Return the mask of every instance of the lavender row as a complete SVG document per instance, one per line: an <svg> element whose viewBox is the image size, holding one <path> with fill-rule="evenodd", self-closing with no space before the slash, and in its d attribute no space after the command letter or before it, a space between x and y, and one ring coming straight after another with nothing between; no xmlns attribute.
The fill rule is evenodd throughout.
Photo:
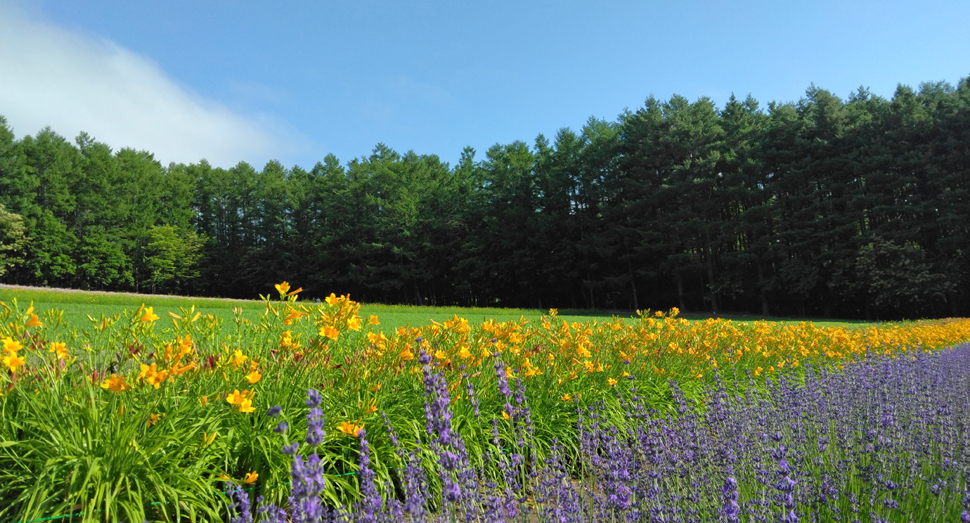
<svg viewBox="0 0 970 523"><path fill-rule="evenodd" d="M568 523L608 521L681 522L875 522L970 521L970 343L951 349L907 359L876 358L840 369L810 369L803 383L782 377L758 387L750 378L732 380L730 388L718 380L702 403L689 402L671 382L677 414L659 415L634 388L617 396L625 415L619 420L603 403L581 410L578 424L579 456L567 456L557 444L540 462L534 444L534 428L523 383L508 384L503 363L496 357L495 373L514 432L514 444L503 451L496 420L491 421L494 453L488 456L486 466L501 472L497 477L471 465L462 435L454 430L447 383L423 353L427 441L438 462L427 469L416 451L408 452L387 425L402 468L397 485L375 485L366 431L360 431L359 478L361 501L350 507L330 508L320 498L326 487L323 466L317 454L293 457L289 513L270 504L252 510L248 495L238 489L235 521L316 522L546 521ZM309 433L305 440L312 449L324 439L319 392L309 391ZM482 422L471 385L465 389L475 408L476 421ZM289 454L296 453L296 445L282 449Z"/></svg>

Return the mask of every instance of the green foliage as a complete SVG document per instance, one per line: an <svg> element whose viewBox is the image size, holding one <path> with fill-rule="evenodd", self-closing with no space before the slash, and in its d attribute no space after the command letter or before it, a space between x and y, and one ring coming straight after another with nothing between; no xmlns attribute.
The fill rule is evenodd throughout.
<svg viewBox="0 0 970 523"><path fill-rule="evenodd" d="M29 241L22 219L19 215L7 212L4 206L0 203L0 278L4 275L9 268L24 261L22 257L23 252Z"/></svg>
<svg viewBox="0 0 970 523"><path fill-rule="evenodd" d="M141 305L142 296L30 291L0 288L0 341L17 341L27 364L0 377L0 518L24 521L56 514L74 514L80 521L131 521L218 520L225 512L227 479L238 483L259 474L250 488L270 502L282 502L288 493L289 460L278 451L283 445L303 441L306 419L305 390L313 388L323 391L326 437L319 451L327 472L327 499L344 504L357 498L357 440L339 428L341 423L365 424L371 444L373 466L382 484L403 467L390 442L380 412L384 413L408 452L416 449L431 472L436 467L425 428L419 348L430 351L449 384L455 427L462 435L476 465L501 482L501 473L486 456L498 450L492 441L490 419L498 421L500 448L515 445L517 426L502 415L508 401L497 389L492 350L499 351L510 372L525 381L536 432L536 454L543 457L555 438L575 457L577 406L604 402L606 415L622 421L626 415L615 391L636 387L652 407L663 411L672 408L667 379L676 379L689 398L698 399L716 371L707 355L715 355L728 374L733 358L737 373L770 367L762 353L784 335L790 346L770 358L805 357L794 377L801 379L812 360L796 346L852 337L856 355L868 350L866 339L893 339L893 345L882 350L905 351L916 342L873 329L832 332L812 324L731 323L707 319L698 324L650 314L633 318L591 318L545 315L525 310L504 310L508 323L474 320L495 310L378 306L368 309L332 297L331 303L292 301L234 302L171 297L154 299L150 310ZM697 340L714 340L712 353L673 351L673 341L691 351L712 345ZM232 397L252 392L252 409L244 410ZM480 403L480 420L465 392L470 383ZM742 342L755 339L761 348L739 357ZM319 332L321 325L342 326L336 340ZM580 345L594 351L582 365L574 359ZM941 322L911 326L929 331L946 326ZM283 407L280 419L265 414L272 405ZM281 419L291 425L285 433L272 432ZM341 311L365 321L353 327ZM368 313L379 313L380 325L370 324ZM463 356L458 345L465 343L474 353ZM412 315L406 326L394 314ZM154 371L170 373L153 382ZM24 299L38 300L26 311ZM415 319L429 313L433 321ZM832 350L850 350L844 343Z"/></svg>
<svg viewBox="0 0 970 523"><path fill-rule="evenodd" d="M201 250L206 238L201 238L192 230L182 232L170 225L152 227L149 232L150 241L145 249L145 265L151 276L145 281L151 288L152 292L161 291L177 291L184 288L188 281L199 276L198 264L202 256Z"/></svg>

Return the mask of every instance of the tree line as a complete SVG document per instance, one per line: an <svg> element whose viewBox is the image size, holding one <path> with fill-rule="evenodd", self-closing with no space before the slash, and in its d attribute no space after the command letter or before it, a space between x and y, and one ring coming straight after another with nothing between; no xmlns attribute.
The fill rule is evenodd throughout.
<svg viewBox="0 0 970 523"><path fill-rule="evenodd" d="M260 169L242 162L226 170L206 163L161 165L150 152L111 148L82 132L72 144L48 128L18 141L3 117L0 127L0 280L9 283L250 298L282 279L298 283L311 296L345 292L362 301L413 304L627 309L678 307L682 310L870 318L933 317L970 313L970 77L953 86L944 82L899 87L889 100L860 89L844 100L813 85L798 102L761 105L753 98L732 98L720 109L709 99L647 99L642 107L622 112L614 122L591 117L579 132L564 127L554 138L494 145L480 158L468 147L453 167L434 154L399 153L379 143L369 155L343 163L331 154L308 170L271 161Z"/></svg>

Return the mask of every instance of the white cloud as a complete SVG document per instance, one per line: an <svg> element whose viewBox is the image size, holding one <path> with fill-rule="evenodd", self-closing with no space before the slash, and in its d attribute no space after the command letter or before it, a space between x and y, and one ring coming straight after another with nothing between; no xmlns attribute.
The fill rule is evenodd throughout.
<svg viewBox="0 0 970 523"><path fill-rule="evenodd" d="M162 164L173 162L193 163L205 158L214 166L229 167L244 159L259 168L266 161L305 143L306 139L265 117L256 118L235 113L219 103L197 96L173 80L153 61L107 40L100 40L33 19L21 11L0 5L0 110L19 137L36 132L48 125L56 132L72 140L81 130L116 150L125 147L151 151ZM283 141L279 135L290 135Z"/></svg>

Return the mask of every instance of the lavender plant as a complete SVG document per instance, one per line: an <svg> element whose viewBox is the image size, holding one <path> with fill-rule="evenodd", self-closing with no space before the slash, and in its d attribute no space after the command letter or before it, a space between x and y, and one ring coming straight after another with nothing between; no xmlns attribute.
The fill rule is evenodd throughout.
<svg viewBox="0 0 970 523"><path fill-rule="evenodd" d="M513 393L498 359L495 366L498 385L513 424L516 447L488 458L503 473L498 480L468 462L463 436L453 429L447 384L423 352L427 441L437 460L429 467L403 448L388 421L384 421L399 460L405 464L400 487L375 483L366 431L359 433L358 477L362 498L357 504L339 510L341 521L550 521L566 523L589 521L740 522L851 522L970 521L970 348L970 344L908 359L876 358L840 369L823 367L812 370L803 382L782 377L760 389L742 378L734 378L732 391L719 379L707 392L705 404L691 404L672 383L676 414L654 412L634 387L617 395L627 414L621 423L603 413L608 409L602 402L582 410L577 428L581 453L570 456L555 440L544 460L532 459L528 450L533 431L521 382ZM288 504L292 521L331 521L338 513L324 508L322 472L312 454L308 460L293 457L293 491ZM311 390L308 444L316 442L323 423L314 409L320 397ZM269 504L256 512L258 521L283 521L285 514ZM237 491L237 507L247 507L246 493ZM434 492L427 479L434 472L441 486Z"/></svg>

